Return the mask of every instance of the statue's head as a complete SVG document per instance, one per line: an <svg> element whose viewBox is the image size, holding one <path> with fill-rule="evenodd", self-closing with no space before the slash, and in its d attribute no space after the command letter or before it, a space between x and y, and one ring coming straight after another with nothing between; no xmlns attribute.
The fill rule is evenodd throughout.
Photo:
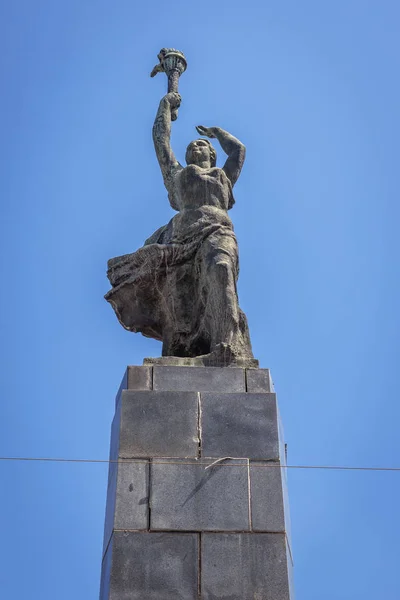
<svg viewBox="0 0 400 600"><path fill-rule="evenodd" d="M197 165L203 168L210 168L216 166L216 159L217 157L216 152L209 140L200 138L191 142L188 146L186 152L186 161L188 165L193 164Z"/></svg>

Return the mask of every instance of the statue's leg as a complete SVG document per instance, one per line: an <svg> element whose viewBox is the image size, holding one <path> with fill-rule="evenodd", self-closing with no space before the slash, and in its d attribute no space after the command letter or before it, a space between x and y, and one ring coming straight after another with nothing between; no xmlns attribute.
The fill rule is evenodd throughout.
<svg viewBox="0 0 400 600"><path fill-rule="evenodd" d="M211 285L209 293L211 320L213 324L211 335L211 351L220 343L224 343L232 346L236 346L236 340L239 330L239 315L238 306L233 268L230 260L222 254L215 256L215 261L210 268L209 272L211 276Z"/></svg>
<svg viewBox="0 0 400 600"><path fill-rule="evenodd" d="M188 306L192 306L195 299L193 292L193 281L191 275L192 267L184 264L167 269L166 280L160 299L160 303L162 307L163 321L163 332L162 336L163 340L162 355L167 356L185 357L189 355L188 350L188 332L190 332L187 321Z"/></svg>
<svg viewBox="0 0 400 600"><path fill-rule="evenodd" d="M205 264L203 271L203 288L206 292L205 325L211 336L211 352L220 344L227 344L240 350L241 338L239 323L240 318L236 288L237 270L237 250L235 240L228 236L215 235L208 238L203 244L202 253Z"/></svg>

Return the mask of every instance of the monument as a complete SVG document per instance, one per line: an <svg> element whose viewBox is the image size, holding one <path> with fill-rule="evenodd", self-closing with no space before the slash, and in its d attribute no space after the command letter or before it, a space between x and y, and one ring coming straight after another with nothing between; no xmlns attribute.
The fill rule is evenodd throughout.
<svg viewBox="0 0 400 600"><path fill-rule="evenodd" d="M146 240L145 245L134 253L110 259L107 274L113 288L105 295L125 329L162 341L162 358L145 359L143 366L128 366L118 394L112 429L100 600L218 600L290 600L292 563L287 499L284 440L274 390L268 369L260 369L253 356L246 316L239 306L236 283L238 278L238 246L228 211L234 204L233 188L244 164L245 147L238 139L220 127L195 127L202 137L190 143L186 152L187 167L179 164L170 145L171 123L176 120L181 100L177 84L187 65L184 55L176 49L164 49L158 54L159 62L152 73L165 72L168 78L168 93L161 99L153 127L154 145L170 204L178 213ZM216 166L216 152L209 139L216 138L227 157L222 168Z"/></svg>

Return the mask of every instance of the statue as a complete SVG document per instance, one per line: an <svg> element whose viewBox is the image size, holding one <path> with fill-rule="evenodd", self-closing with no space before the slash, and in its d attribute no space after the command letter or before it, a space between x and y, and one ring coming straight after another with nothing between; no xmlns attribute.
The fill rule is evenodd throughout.
<svg viewBox="0 0 400 600"><path fill-rule="evenodd" d="M169 79L168 93L161 99L153 128L154 146L171 207L179 212L167 224L159 229L134 253L108 260L108 276L113 288L104 296L112 305L121 324L127 329L162 341L162 357L200 357L201 363L219 366L234 364L256 366L253 358L246 316L239 308L236 285L239 271L237 243L228 211L234 205L233 188L240 174L245 158L245 147L240 141L219 127L196 126L199 134L207 138L216 138L227 156L223 169L216 166L216 152L208 139L198 139L190 143L186 152L186 168L179 164L170 145L171 121L176 120L181 98L177 91L179 75L186 69L186 61L181 53L173 49L164 49L159 53L160 64L153 70L152 75L165 70Z"/></svg>

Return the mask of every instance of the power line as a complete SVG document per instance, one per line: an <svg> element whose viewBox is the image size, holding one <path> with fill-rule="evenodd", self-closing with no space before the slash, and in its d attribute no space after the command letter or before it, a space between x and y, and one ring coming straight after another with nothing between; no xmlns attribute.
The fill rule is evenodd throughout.
<svg viewBox="0 0 400 600"><path fill-rule="evenodd" d="M251 463L252 468L261 468L304 469L354 471L363 471L400 472L400 467L371 467L353 466L331 465L286 465L274 462L266 462L265 459L251 459ZM67 458L45 457L0 457L0 461L31 462L77 463L106 464L112 463L119 464L130 463L147 464L149 459L120 459L116 460L96 459L79 459ZM200 459L197 461L186 461L182 459L178 461L153 458L157 464L176 465L203 465L207 467L234 467L243 466L248 467L247 463L236 464L220 462L224 460L239 461L249 461L250 459L246 458L224 457L217 462L214 458L205 462ZM263 460L262 464L259 463Z"/></svg>

